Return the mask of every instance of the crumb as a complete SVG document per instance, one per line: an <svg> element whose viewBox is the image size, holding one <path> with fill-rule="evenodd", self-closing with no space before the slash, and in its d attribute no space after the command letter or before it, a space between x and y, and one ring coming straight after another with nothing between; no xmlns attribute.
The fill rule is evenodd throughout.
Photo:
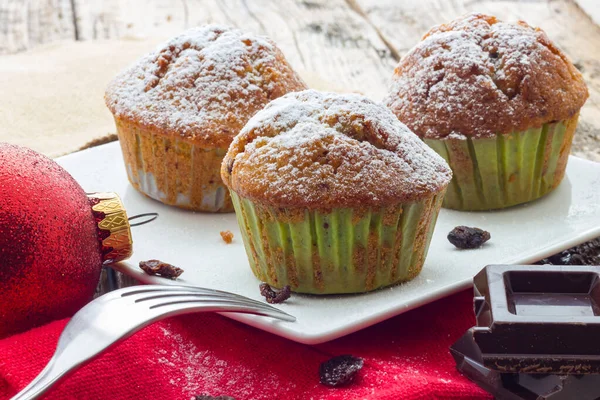
<svg viewBox="0 0 600 400"><path fill-rule="evenodd" d="M273 290L273 289L269 284L265 283L261 283L259 287L261 295L265 297L266 301L271 304L277 304L281 303L290 298L291 293L291 289L289 285L284 286L281 290L277 291Z"/></svg>
<svg viewBox="0 0 600 400"><path fill-rule="evenodd" d="M491 237L490 233L481 229L475 227L457 226L449 233L447 237L450 243L451 243L456 247L462 249L473 249L478 248L490 239Z"/></svg>
<svg viewBox="0 0 600 400"><path fill-rule="evenodd" d="M234 236L232 232L228 230L224 231L221 231L220 234L224 242L231 245Z"/></svg>
<svg viewBox="0 0 600 400"><path fill-rule="evenodd" d="M344 386L353 382L357 374L362 368L364 364L364 359L350 355L340 355L332 358L322 363L321 364L319 369L320 383L324 385L332 387Z"/></svg>
<svg viewBox="0 0 600 400"><path fill-rule="evenodd" d="M150 275L158 275L162 277L167 278L174 280L182 274L184 270L167 263L163 262L159 260L150 260L146 261L140 261L139 266L144 272Z"/></svg>

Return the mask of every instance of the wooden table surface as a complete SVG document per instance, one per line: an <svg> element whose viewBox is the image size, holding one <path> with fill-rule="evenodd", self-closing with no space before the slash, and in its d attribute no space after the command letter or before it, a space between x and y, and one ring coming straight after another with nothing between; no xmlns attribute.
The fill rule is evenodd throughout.
<svg viewBox="0 0 600 400"><path fill-rule="evenodd" d="M329 85L349 91L358 91L378 100L383 97L394 67L401 56L433 25L447 21L466 12L477 11L493 14L504 20L522 19L533 25L541 27L572 59L584 75L590 90L590 97L583 109L573 149L573 154L600 161L600 25L600 0L416 0L103 0L0 0L0 63L4 60L23 64L27 58L15 58L14 53L26 54L34 48L60 42L101 40L104 47L123 39L166 38L192 26L209 23L221 23L240 27L270 36L276 41L294 67L318 77ZM0 140L9 141L16 136L0 123ZM48 71L73 61L63 55L60 62L49 62ZM83 135L90 140L108 134L91 130ZM7 68L0 69L5 79L10 79L9 71L19 70ZM2 93L4 98L16 96L20 93ZM30 119L42 118L31 112ZM44 145L38 145L38 150L45 151ZM71 56L76 59L77 50Z"/></svg>

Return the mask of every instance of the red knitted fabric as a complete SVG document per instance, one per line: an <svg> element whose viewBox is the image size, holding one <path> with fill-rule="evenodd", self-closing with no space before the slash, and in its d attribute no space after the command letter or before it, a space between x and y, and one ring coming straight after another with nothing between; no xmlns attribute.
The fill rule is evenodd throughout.
<svg viewBox="0 0 600 400"><path fill-rule="evenodd" d="M46 399L89 399L100 400L151 399L155 400L190 399L196 394L229 395L239 400L250 399L395 399L491 399L488 395L457 372L448 348L460 335L474 323L471 291L465 291L340 339L316 346L301 345L247 326L218 315L199 314L173 318L146 328L70 376L48 395ZM51 357L60 333L68 320L62 320L0 341L0 400L8 399L33 379ZM329 388L319 384L318 365L334 355L350 354L364 358L364 367L355 383L345 388Z"/></svg>

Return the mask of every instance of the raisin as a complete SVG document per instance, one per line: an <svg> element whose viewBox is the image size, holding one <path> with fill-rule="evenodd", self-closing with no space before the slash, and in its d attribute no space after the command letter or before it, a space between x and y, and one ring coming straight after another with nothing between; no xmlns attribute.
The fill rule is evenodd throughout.
<svg viewBox="0 0 600 400"><path fill-rule="evenodd" d="M566 250L546 258L536 263L537 264L566 265L600 265L600 238L597 238L590 241Z"/></svg>
<svg viewBox="0 0 600 400"><path fill-rule="evenodd" d="M233 158L229 160L227 164L227 170L229 175L233 174L232 173L235 161Z"/></svg>
<svg viewBox="0 0 600 400"><path fill-rule="evenodd" d="M273 289L269 284L265 283L261 283L259 287L261 295L265 297L266 301L271 304L276 304L281 303L290 298L291 293L291 289L289 285L284 286L281 290L277 291L273 290Z"/></svg>
<svg viewBox="0 0 600 400"><path fill-rule="evenodd" d="M457 226L447 236L448 240L456 247L462 249L471 249L478 248L490 239L491 237L490 233L481 229L475 227Z"/></svg>
<svg viewBox="0 0 600 400"><path fill-rule="evenodd" d="M200 395L196 395L194 398L194 400L235 400L235 398L228 396L223 396L225 395L219 396L211 396L206 394L202 394Z"/></svg>
<svg viewBox="0 0 600 400"><path fill-rule="evenodd" d="M159 260L150 260L146 261L140 261L139 266L144 272L150 275L158 275L162 277L167 278L174 280L182 274L184 270L167 263L163 262Z"/></svg>
<svg viewBox="0 0 600 400"><path fill-rule="evenodd" d="M362 358L351 356L353 355L343 355L334 357L325 362L321 363L319 370L320 379L320 383L332 387L344 386L353 382L358 372L362 369L364 362Z"/></svg>

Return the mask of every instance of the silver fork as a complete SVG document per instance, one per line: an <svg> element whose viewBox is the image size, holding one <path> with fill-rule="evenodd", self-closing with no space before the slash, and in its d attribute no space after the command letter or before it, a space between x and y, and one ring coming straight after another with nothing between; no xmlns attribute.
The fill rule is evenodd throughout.
<svg viewBox="0 0 600 400"><path fill-rule="evenodd" d="M89 361L119 341L128 337L142 328L156 321L171 316L202 311L207 312L235 312L255 314L292 322L296 321L294 317L267 304L238 295L226 292L189 286L155 285L144 285L115 290L95 299L77 312L66 326L59 339L55 353L46 367L32 382L11 400L37 399L56 383L78 367Z"/></svg>

